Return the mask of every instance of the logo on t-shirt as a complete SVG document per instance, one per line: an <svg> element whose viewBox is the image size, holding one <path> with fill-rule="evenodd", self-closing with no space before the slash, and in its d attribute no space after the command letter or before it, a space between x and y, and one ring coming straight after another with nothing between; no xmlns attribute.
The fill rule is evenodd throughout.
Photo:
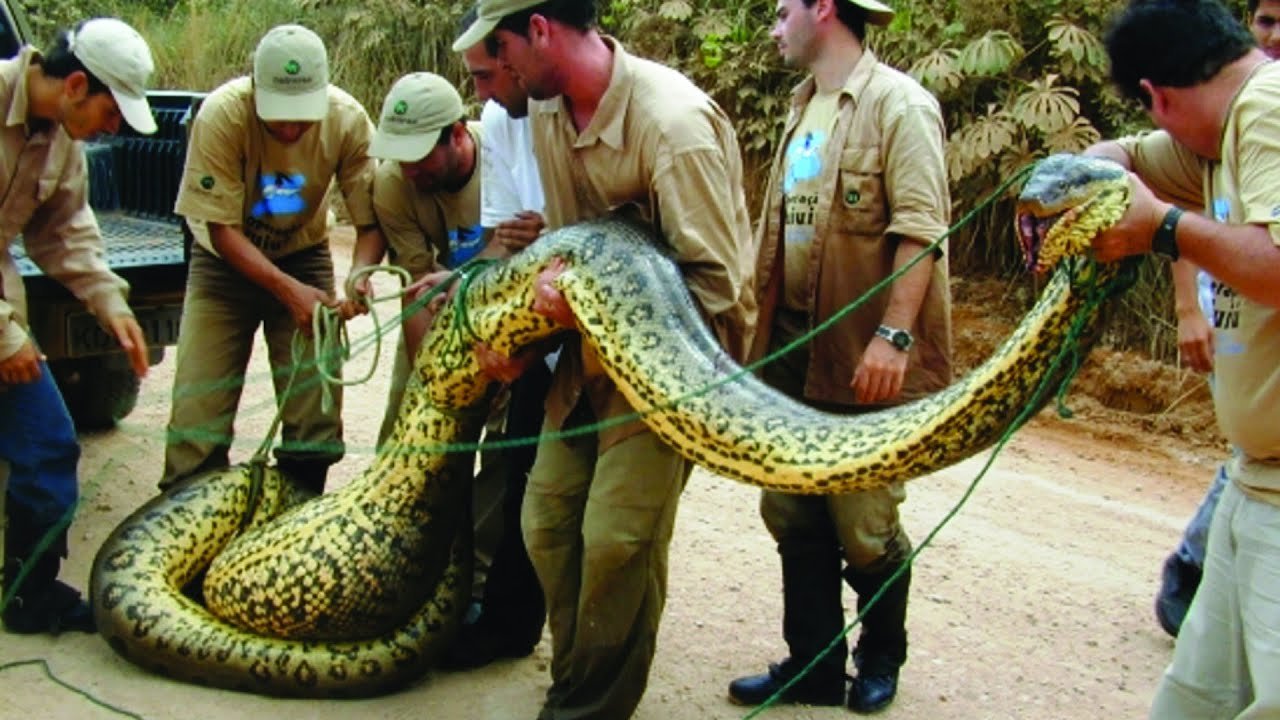
<svg viewBox="0 0 1280 720"><path fill-rule="evenodd" d="M301 191L307 180L301 173L289 174L266 173L260 177L262 197L253 207L251 215L256 218L278 218L300 214L307 209L305 201L301 195Z"/></svg>
<svg viewBox="0 0 1280 720"><path fill-rule="evenodd" d="M482 238L483 232L482 226L478 223L470 227L460 226L450 230L448 234L450 253L450 267L456 267L477 255L483 246Z"/></svg>
<svg viewBox="0 0 1280 720"><path fill-rule="evenodd" d="M819 129L799 135L792 140L788 147L785 158L786 164L786 173L783 183L783 193L790 193L798 183L816 178L821 174L822 162L821 148L826 140L826 134Z"/></svg>

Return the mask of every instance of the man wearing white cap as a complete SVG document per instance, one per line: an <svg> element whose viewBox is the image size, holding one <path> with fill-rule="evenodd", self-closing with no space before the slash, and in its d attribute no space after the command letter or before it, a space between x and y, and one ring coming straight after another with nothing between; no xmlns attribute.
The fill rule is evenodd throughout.
<svg viewBox="0 0 1280 720"><path fill-rule="evenodd" d="M712 331L730 353L741 360L750 341L755 312L752 266L756 256L742 185L742 164L734 127L721 108L679 72L627 53L620 43L597 32L594 0L479 0L476 20L453 44L458 52L487 41L529 92L533 142L546 203L546 225L551 230L608 214L625 205L653 228L653 241L671 252ZM529 479L521 519L526 545L546 598L552 639L551 684L538 717L542 720L597 718L619 720L632 716L646 689L665 599L668 553L677 505L692 466L636 419L572 438L542 440ZM545 433L593 425L634 412L577 334L567 332L546 404ZM544 287L549 314L572 327L572 312L552 288Z"/></svg>
<svg viewBox="0 0 1280 720"><path fill-rule="evenodd" d="M49 276L61 282L88 307L119 342L139 377L149 368L145 338L126 301L128 285L106 267L99 228L88 203L87 176L81 139L119 131L122 117L139 133L152 133L156 128L144 92L154 65L146 42L133 28L114 18L91 19L61 34L46 54L25 46L14 59L0 61L0 106L7 118L0 132L0 363L0 456L10 467L5 507L7 516L4 558L3 624L11 633L94 631L93 617L79 593L56 578L68 548L66 528L77 500L77 465L80 451L72 421L44 359L28 333L24 286L9 248L20 233L26 253Z"/></svg>
<svg viewBox="0 0 1280 720"><path fill-rule="evenodd" d="M334 270L328 242L329 188L335 179L358 233L351 271L380 261L386 247L376 224L371 193L375 162L368 154L373 127L363 107L346 92L330 84L326 49L318 35L303 26L282 24L263 36L254 54L252 76L232 79L210 93L195 118L175 209L184 218L195 239L178 345L162 489L200 472L228 465L233 425L257 328L263 327L282 417L282 444L275 452L279 468L307 488L322 492L330 465L342 457L341 387L331 388L335 401L327 408L322 402L323 390L313 362L298 366L287 398L283 396L294 363L291 344L296 331L306 336L301 357L314 358L311 318L316 305L340 306L334 295Z"/></svg>
<svg viewBox="0 0 1280 720"><path fill-rule="evenodd" d="M792 92L790 111L776 152L757 229L761 248L756 274L762 314L751 357L759 358L787 347L912 261L948 229L950 204L943 152L944 128L938 101L913 79L881 63L863 44L868 25L889 25L894 11L876 0L777 0L773 35L785 63L810 73ZM780 696L781 702L847 706L858 714L880 711L895 699L899 672L907 653L906 619L912 547L898 515L905 493L901 481L886 488L826 497L763 492L760 515L777 544L783 580L783 633L790 655L763 673L733 680L727 688L731 701L752 705L763 703L816 658L813 668ZM925 257L831 328L763 369L763 380L792 398L828 412L854 414L922 397L949 385L952 376L947 259L941 251ZM852 658L857 674L846 694L847 647L843 639L842 578L854 591L863 621Z"/></svg>
<svg viewBox="0 0 1280 720"><path fill-rule="evenodd" d="M378 125L369 149L370 156L382 159L375 174L373 197L376 216L387 242L391 262L407 270L418 285L441 278L443 273L480 254L485 247L480 226L481 146L480 123L467 121L462 101L456 89L444 77L428 72L416 72L399 78L385 97ZM395 423L412 363L432 317L429 312L418 312L403 318L403 332L397 350L388 403L379 437L379 444L389 435ZM404 306L413 304L415 292L405 293Z"/></svg>

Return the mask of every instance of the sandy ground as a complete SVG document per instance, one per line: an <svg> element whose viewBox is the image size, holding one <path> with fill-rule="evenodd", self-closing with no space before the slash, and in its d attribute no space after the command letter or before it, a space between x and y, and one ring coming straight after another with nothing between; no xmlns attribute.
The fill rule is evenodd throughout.
<svg viewBox="0 0 1280 720"><path fill-rule="evenodd" d="M1014 437L965 501L988 453L913 483L903 515L916 545L945 522L916 561L909 622L911 648L898 699L882 718L1055 718L1065 720L1144 717L1158 676L1170 657L1172 642L1158 628L1150 611L1160 565L1203 491L1222 452L1215 442L1196 442L1167 406L1142 415L1112 411L1081 393L1076 420L1061 420L1047 410ZM0 634L0 719L144 717L148 720L206 718L478 718L498 720L534 718L547 685L548 646L545 639L532 657L465 673L432 673L416 685L392 696L360 701L279 700L185 685L148 674L118 657L97 636L25 637ZM742 718L748 713L725 700L725 684L735 676L759 671L786 652L780 637L780 581L776 553L756 514L757 490L699 470L683 495L672 549L670 593L648 692L635 716L639 720ZM173 368L168 358L145 379L138 409L117 430L85 437L81 475L85 503L72 528L72 555L62 576L84 586L93 553L115 525L152 494L161 469L162 440ZM388 364L366 385L348 390L346 416L350 453L331 478L352 478L368 464L384 405ZM258 351L237 429L237 457L251 455L272 417L262 352ZM762 718L849 718L846 710L782 706ZM991 314L980 306L968 316L957 313L958 346ZM1181 413L1203 413L1203 395L1174 388ZM1135 366L1128 383L1158 382L1162 377ZM365 352L348 365L348 376L356 376L372 358ZM351 327L357 339L371 331L367 319ZM1105 365L1113 371L1123 357L1108 356ZM33 663L42 660L64 687ZM1177 373L1179 387L1200 382ZM345 235L335 256L349 256ZM985 324L978 335L998 332Z"/></svg>

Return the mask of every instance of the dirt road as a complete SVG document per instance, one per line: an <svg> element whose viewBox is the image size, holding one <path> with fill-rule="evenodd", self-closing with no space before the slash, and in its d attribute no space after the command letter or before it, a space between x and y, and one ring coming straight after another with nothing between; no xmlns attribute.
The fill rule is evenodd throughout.
<svg viewBox="0 0 1280 720"><path fill-rule="evenodd" d="M911 647L898 701L882 718L1032 719L1085 720L1144 717L1153 688L1173 646L1152 618L1151 603L1160 564L1206 485L1220 452L1172 436L1147 434L1131 422L1103 413L1063 421L1046 412L1015 437L957 513L917 558L909 621ZM0 635L0 719L144 717L150 720L209 718L418 718L514 720L534 718L547 682L548 647L544 639L533 657L462 674L432 673L419 684L393 696L363 701L284 701L188 686L153 676L123 661L96 636L27 637ZM741 719L747 712L726 702L725 685L736 675L760 671L784 652L780 634L780 584L776 554L756 514L757 490L698 471L684 494L672 549L670 594L649 689L636 716L637 720ZM152 494L159 475L172 372L169 358L145 379L139 408L116 431L85 437L81 474L86 501L72 529L72 557L62 576L84 586L93 553L114 525ZM961 500L985 461L985 455L913 483L904 510L908 529L918 546ZM351 478L368 464L385 400L386 365L368 385L348 390L346 417L350 453L332 477ZM252 454L272 416L262 352L258 351L237 429L237 458ZM764 718L848 718L846 710L780 707L762 714ZM44 660L57 678L118 709L109 709L51 681L37 665L9 666L24 660ZM367 353L352 361L348 377L365 367ZM370 331L366 321L352 328L353 338Z"/></svg>

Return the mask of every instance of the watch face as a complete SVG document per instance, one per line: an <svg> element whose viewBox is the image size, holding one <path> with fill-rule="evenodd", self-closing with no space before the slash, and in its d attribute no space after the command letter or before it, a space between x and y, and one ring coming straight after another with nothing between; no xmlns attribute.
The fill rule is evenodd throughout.
<svg viewBox="0 0 1280 720"><path fill-rule="evenodd" d="M891 339L891 343L900 350L905 350L909 348L911 343L911 339L910 335L903 331L899 330L893 333Z"/></svg>

